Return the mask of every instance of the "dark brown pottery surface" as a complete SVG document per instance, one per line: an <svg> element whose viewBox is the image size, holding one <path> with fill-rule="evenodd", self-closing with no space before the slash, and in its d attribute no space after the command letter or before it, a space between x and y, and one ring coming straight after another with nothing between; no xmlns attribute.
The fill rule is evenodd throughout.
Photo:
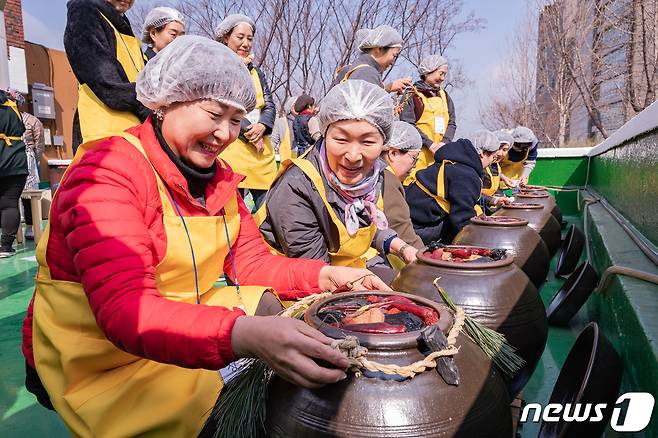
<svg viewBox="0 0 658 438"><path fill-rule="evenodd" d="M309 390L290 384L275 376L271 379L268 390L267 415L267 429L270 437L324 437L465 437L482 436L508 438L511 434L511 418L505 384L500 374L477 346L462 334L456 339L460 350L454 357L460 376L459 386L447 385L435 370L426 371L410 379L403 380L364 375L358 378L349 372L346 380L314 390ZM369 344L367 359L386 364L408 365L424 358L414 338L418 332L397 335L395 340L385 339L394 335L367 335L363 342ZM313 314L324 305L322 301L307 310L305 319L315 326L320 320ZM439 308L444 306L411 296L421 304ZM353 333L362 340L361 333Z"/></svg>
<svg viewBox="0 0 658 438"><path fill-rule="evenodd" d="M527 225L529 221L520 219L511 223L498 223L491 221L484 221L478 218L473 218L470 224L463 228L455 238L452 244L461 245L479 245L507 249L509 254L513 256L515 264L526 273L537 288L545 281L549 269L550 257L546 245L537 232ZM492 217L492 219L504 219L504 217Z"/></svg>
<svg viewBox="0 0 658 438"><path fill-rule="evenodd" d="M561 225L550 212L544 206L537 204L525 208L518 204L514 204L504 207L497 211L493 216L513 217L520 217L528 220L528 225L537 231L546 244L549 250L549 253L552 257L557 251L561 244Z"/></svg>
<svg viewBox="0 0 658 438"><path fill-rule="evenodd" d="M563 216L555 200L549 193L545 192L529 192L525 193L517 193L515 197L518 202L529 202L538 203L542 205L547 208L560 224L562 223Z"/></svg>
<svg viewBox="0 0 658 438"><path fill-rule="evenodd" d="M433 284L434 279L439 278L439 283L448 293L456 304L462 306L467 314L488 327L503 333L511 344L517 348L518 354L526 360L527 364L509 385L511 394L515 395L525 385L543 352L547 337L547 324L545 308L537 290L528 277L512 262L504 266L486 267L487 263L475 264L462 263L460 267L450 266L441 266L425 263L419 256L419 260L404 267L390 286L395 290L416 294L442 303L442 298Z"/></svg>

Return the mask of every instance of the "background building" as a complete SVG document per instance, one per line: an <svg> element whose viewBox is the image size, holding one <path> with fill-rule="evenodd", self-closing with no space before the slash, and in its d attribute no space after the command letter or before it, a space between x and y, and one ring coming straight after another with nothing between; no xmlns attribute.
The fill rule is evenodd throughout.
<svg viewBox="0 0 658 438"><path fill-rule="evenodd" d="M539 14L537 39L536 100L538 119L543 121L545 135L560 139L559 145L592 143L608 136L655 100L655 88L658 82L656 58L658 11L656 0L558 0L544 7Z"/></svg>
<svg viewBox="0 0 658 438"><path fill-rule="evenodd" d="M24 32L21 0L0 0L0 88L13 88L26 95L27 104L19 109L36 115L44 125L45 131L46 150L41 164L42 175L46 175L48 159L71 158L72 123L77 103L77 83L64 52L28 42L24 40Z"/></svg>

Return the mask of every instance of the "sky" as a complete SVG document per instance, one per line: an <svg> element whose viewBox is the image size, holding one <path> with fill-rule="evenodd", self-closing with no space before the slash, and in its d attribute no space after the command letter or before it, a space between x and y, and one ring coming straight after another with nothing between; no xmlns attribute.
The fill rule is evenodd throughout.
<svg viewBox="0 0 658 438"><path fill-rule="evenodd" d="M506 44L511 37L515 27L521 24L525 11L526 0L504 0L500 1L482 0L464 0L464 11L472 11L486 20L486 28L476 33L463 34L457 37L450 55L460 60L468 78L472 81L472 85L462 90L455 90L450 94L454 101L458 127L457 136L468 136L482 127L480 120L480 109L487 102L488 96L495 92L491 78L494 72L504 69L503 61ZM62 38L66 19L66 0L24 0L22 3L25 34L25 40L63 50Z"/></svg>

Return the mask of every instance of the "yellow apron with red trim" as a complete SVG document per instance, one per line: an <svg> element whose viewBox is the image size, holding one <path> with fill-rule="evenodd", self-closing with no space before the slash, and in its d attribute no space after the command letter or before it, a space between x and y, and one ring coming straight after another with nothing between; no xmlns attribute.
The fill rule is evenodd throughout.
<svg viewBox="0 0 658 438"><path fill-rule="evenodd" d="M420 118L416 123L416 127L435 143L439 143L442 141L450 120L446 94L443 89L439 89L439 96L431 97L427 97L414 88L414 91L424 105L424 110ZM426 168L435 162L433 153L427 147L423 146L420 153L417 163L403 183L406 187L415 181L415 172Z"/></svg>
<svg viewBox="0 0 658 438"><path fill-rule="evenodd" d="M377 250L371 247L377 228L373 222L367 227L360 228L354 236L349 235L344 224L337 216L327 199L325 186L320 174L310 161L302 158L295 158L282 163L277 179L283 174L288 167L295 165L309 178L315 187L339 233L340 248L335 252L329 252L330 264L336 266L346 266L360 268L366 268L366 261L378 254ZM255 222L260 226L267 216L266 201L254 215ZM378 208L383 211L383 197L381 192L377 203ZM270 248L274 254L283 255L274 248Z"/></svg>
<svg viewBox="0 0 658 438"><path fill-rule="evenodd" d="M521 161L516 162L509 160L509 155L505 157L500 166L502 174L511 179L518 179L521 177L525 163L530 153L530 147L528 147L524 157ZM508 188L506 184L501 180L501 188Z"/></svg>
<svg viewBox="0 0 658 438"><path fill-rule="evenodd" d="M275 160L274 151L271 142L270 136L262 136L264 148L260 154L252 143L246 143L238 138L221 153L221 158L230 164L233 171L246 177L239 185L242 188L247 188L263 190L268 190L277 173L277 168ZM250 72L256 91L256 109L260 110L265 106L264 91L257 71L254 67Z"/></svg>
<svg viewBox="0 0 658 438"><path fill-rule="evenodd" d="M224 384L218 371L186 368L160 363L124 352L108 340L97 324L81 283L52 280L46 258L49 230L48 226L37 248L38 268L34 306L33 343L36 368L56 410L74 436L87 437L118 437L149 436L196 437L200 432ZM185 217L185 223L194 248L201 304L211 306L242 307L247 314L253 315L263 293L267 288L259 286L241 286L239 296L235 287L213 287L221 273L229 249L224 220L232 243L241 228L237 197L228 202L224 217ZM176 213L162 181L156 173L162 206L167 245L166 255L156 268L156 281L159 292L166 299L197 305L194 273L189 244L182 220ZM140 141L128 133L121 133L123 137L144 154ZM82 145L73 161L78 162L83 153L97 145L97 141Z"/></svg>
<svg viewBox="0 0 658 438"><path fill-rule="evenodd" d="M483 188L482 194L488 196L493 196L499 188L501 181L500 174L501 172L499 163L493 163L484 170L489 175L489 179L491 182L490 188ZM494 175L492 170L492 166L495 166L498 170L498 174Z"/></svg>
<svg viewBox="0 0 658 438"><path fill-rule="evenodd" d="M285 130L283 138L279 146L279 158L281 163L282 163L289 159L293 158L292 147L292 140L291 136L290 127L286 117L285 124Z"/></svg>
<svg viewBox="0 0 658 438"><path fill-rule="evenodd" d="M132 113L125 111L118 111L110 108L98 98L87 84L79 85L78 112L80 128L84 143L109 136L125 130L140 123L139 119ZM134 83L144 66L144 59L141 49L141 42L135 37L121 34L102 13L102 18L108 23L113 30L116 38L116 58L123 68L129 82Z"/></svg>

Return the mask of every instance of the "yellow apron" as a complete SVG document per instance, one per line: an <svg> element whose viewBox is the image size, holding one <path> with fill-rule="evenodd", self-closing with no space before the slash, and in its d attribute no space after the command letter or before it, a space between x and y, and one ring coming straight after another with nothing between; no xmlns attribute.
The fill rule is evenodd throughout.
<svg viewBox="0 0 658 438"><path fill-rule="evenodd" d="M247 188L264 190L268 190L277 173L277 169L272 144L269 136L263 136L264 150L260 154L251 143L246 143L238 138L221 153L221 158L230 164L233 171L246 177L239 185L242 188ZM256 91L256 109L261 109L265 106L264 93L257 70L254 67L251 71L251 75Z"/></svg>
<svg viewBox="0 0 658 438"><path fill-rule="evenodd" d="M500 172L510 179L518 179L521 177L525 163L530 153L531 148L530 146L527 150L523 159L517 162L509 160L509 156L507 156L502 162L500 166ZM501 181L501 188L508 188L506 184Z"/></svg>
<svg viewBox="0 0 658 438"><path fill-rule="evenodd" d="M11 98L7 97L7 99L4 103L0 104L9 108L17 115L18 119L22 122L22 118L18 110L17 105ZM7 146L12 146L12 142L23 140L21 136L9 136L4 133L0 133L0 140L4 141Z"/></svg>
<svg viewBox="0 0 658 438"><path fill-rule="evenodd" d="M414 88L414 91L424 105L424 110L420 118L416 123L416 127L435 143L439 143L442 141L450 120L446 94L443 89L439 89L439 96L431 97L427 97ZM409 185L415 181L415 173L420 170L424 169L434 163L434 155L427 147L422 146L418 161L408 177L403 181L405 186Z"/></svg>
<svg viewBox="0 0 658 438"><path fill-rule="evenodd" d="M366 261L378 254L377 250L371 247L377 228L373 222L367 227L360 228L354 236L349 235L344 224L337 216L327 199L325 186L320 174L310 161L302 158L295 158L282 163L277 179L283 174L288 167L295 165L309 178L315 187L339 233L340 246L337 252L329 252L330 264L336 266L345 266L361 268L366 268ZM265 219L267 214L266 201L254 215L255 222L260 226ZM383 211L383 197L381 192L377 203L378 208ZM283 255L275 249L271 248L272 253Z"/></svg>
<svg viewBox="0 0 658 438"><path fill-rule="evenodd" d="M493 196L499 188L501 181L500 174L501 172L499 163L493 163L484 170L489 176L491 183L490 188L483 188L482 194L488 196ZM492 171L492 166L494 166L497 168L498 172L495 176Z"/></svg>
<svg viewBox="0 0 658 438"><path fill-rule="evenodd" d="M350 76L357 70L361 68L366 67L369 65L367 64L360 64L356 66L355 66L344 75L340 82L341 83L345 82L345 81L349 80ZM341 70L339 69L336 74L336 78L338 76Z"/></svg>
<svg viewBox="0 0 658 438"><path fill-rule="evenodd" d="M448 160L443 160L438 172L437 181L437 194L433 194L430 190L418 181L416 179L415 183L421 190L437 202L440 207L445 213L450 214L450 202L447 200L445 190L445 167L448 165L454 165L455 162ZM477 216L483 214L483 208L477 203L474 207Z"/></svg>
<svg viewBox="0 0 658 438"><path fill-rule="evenodd" d="M129 112L113 110L106 105L98 98L87 84L79 85L78 112L80 128L84 143L109 136L122 131L140 123L139 119L133 114ZM116 38L116 58L123 68L129 82L135 83L139 72L144 68L144 59L141 50L141 43L137 38L121 34L103 14L101 15L113 30Z"/></svg>
<svg viewBox="0 0 658 438"><path fill-rule="evenodd" d="M282 163L289 159L293 158L292 147L292 140L291 136L290 127L286 116L285 125L285 132L280 144L279 145L279 158L281 163Z"/></svg>
<svg viewBox="0 0 658 438"><path fill-rule="evenodd" d="M37 248L38 273L34 307L33 344L36 368L56 410L74 436L89 437L116 437L151 436L193 437L199 434L224 384L217 370L191 369L160 363L130 354L116 347L98 327L81 283L52 280L46 258L49 230L48 226ZM194 249L201 302L205 305L232 307L243 306L247 314L253 314L265 289L259 286L241 287L239 296L234 287L214 288L214 283L222 273L223 263L229 251L223 217L184 217ZM162 205L167 244L166 257L156 266L156 282L162 298L196 305L196 292L190 248L181 218L176 214L163 183L156 174ZM226 223L233 243L240 227L237 197L226 205ZM128 133L121 134L144 154L139 140ZM94 147L98 141L80 147L75 162L86 151Z"/></svg>

